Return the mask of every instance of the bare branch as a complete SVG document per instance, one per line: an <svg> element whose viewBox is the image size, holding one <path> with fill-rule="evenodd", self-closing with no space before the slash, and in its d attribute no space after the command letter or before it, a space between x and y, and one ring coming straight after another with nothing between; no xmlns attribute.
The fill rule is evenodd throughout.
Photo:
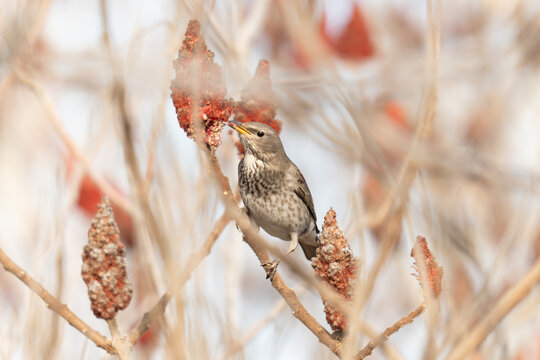
<svg viewBox="0 0 540 360"><path fill-rule="evenodd" d="M421 305L411 312L406 316L402 318L395 323L384 331L375 341L371 341L355 356L355 360L363 359L370 355L375 348L385 342L389 337L400 329L404 326L410 323L424 311L426 307L426 303L422 303Z"/></svg>
<svg viewBox="0 0 540 360"><path fill-rule="evenodd" d="M121 360L130 360L131 358L130 354L132 346L127 340L127 337L122 337L120 336L115 316L114 318L107 320L107 323L111 333L113 345L117 352L118 358Z"/></svg>
<svg viewBox="0 0 540 360"><path fill-rule="evenodd" d="M211 232L202 246L195 252L188 256L188 261L184 268L181 272L179 277L172 282L173 285L163 294L159 300L150 311L146 312L141 320L133 330L128 334L128 340L133 346L149 328L153 322L162 316L170 300L181 290L183 286L189 279L194 270L199 266L202 261L211 251L212 247L230 220L227 214L223 214L216 222Z"/></svg>
<svg viewBox="0 0 540 360"><path fill-rule="evenodd" d="M447 360L453 360L464 359L482 343L485 339L510 311L521 301L530 294L532 289L540 280L540 260L537 260L525 276L503 295L488 314L482 318L476 326L455 346L453 350L447 358Z"/></svg>
<svg viewBox="0 0 540 360"><path fill-rule="evenodd" d="M102 335L87 324L71 311L66 304L63 304L43 287L39 282L34 279L8 257L0 247L0 263L3 265L4 269L14 275L25 284L44 301L47 307L62 317L71 325L92 341L99 347L102 348L112 355L117 354L116 349L112 346L111 340Z"/></svg>
<svg viewBox="0 0 540 360"><path fill-rule="evenodd" d="M271 284L283 298L292 311L292 314L299 320L318 338L320 342L327 346L334 354L339 355L342 351L342 345L340 341L334 339L328 331L321 325L314 318L305 308L301 303L293 289L289 288L285 283L277 270L272 278ZM259 260L261 264L269 263L271 260L265 248L256 241L245 235L244 239L252 249Z"/></svg>

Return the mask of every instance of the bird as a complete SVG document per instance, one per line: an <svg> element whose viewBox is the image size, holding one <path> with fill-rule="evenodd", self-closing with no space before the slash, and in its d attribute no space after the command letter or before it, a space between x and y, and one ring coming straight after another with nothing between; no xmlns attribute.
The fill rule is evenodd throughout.
<svg viewBox="0 0 540 360"><path fill-rule="evenodd" d="M316 254L316 250L319 243L318 238L319 230L316 223L316 216L312 196L302 173L294 163L288 157L278 134L272 127L263 123L255 122L248 122L242 123L232 120L227 124L238 132L241 143L244 149L244 156L238 166L238 180L240 194L248 216L256 225L263 229L269 234L280 239L291 242L287 254L291 253L300 244L306 258L310 261Z"/></svg>

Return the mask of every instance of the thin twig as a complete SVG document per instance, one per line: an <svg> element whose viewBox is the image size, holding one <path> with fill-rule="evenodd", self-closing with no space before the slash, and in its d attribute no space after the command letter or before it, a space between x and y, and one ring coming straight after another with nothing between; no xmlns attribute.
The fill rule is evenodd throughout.
<svg viewBox="0 0 540 360"><path fill-rule="evenodd" d="M50 332L50 339L48 344L43 353L45 358L55 358L58 349L58 345L60 340L58 334L59 328L60 318L55 316L52 321ZM64 274L62 266L64 260L63 251L59 246L56 259L57 283L57 288L56 286L55 296L57 299L61 299L64 285Z"/></svg>
<svg viewBox="0 0 540 360"><path fill-rule="evenodd" d="M113 318L107 321L108 326L112 337L112 341L113 345L117 352L118 358L121 360L130 360L131 358L130 352L131 352L132 345L127 341L127 337L123 337L120 335L115 316Z"/></svg>
<svg viewBox="0 0 540 360"><path fill-rule="evenodd" d="M379 345L379 348L387 359L392 360L399 360L403 359L403 358L396 348L394 348L389 342L384 342ZM372 340L377 340L379 335L373 327L366 323L359 323L359 331L364 334L368 336ZM343 360L348 358L342 357ZM344 346L348 346L345 343ZM354 355L352 355L351 358L352 359Z"/></svg>
<svg viewBox="0 0 540 360"><path fill-rule="evenodd" d="M85 156L83 152L71 138L67 131L63 126L52 102L50 98L42 86L36 81L20 71L14 71L18 80L29 87L40 101L46 112L47 116L56 132L59 136L68 150L72 157L80 163L84 170L96 184L101 191L109 197L112 201L129 214L133 214L133 208L131 203L102 176L95 170L92 167L89 160Z"/></svg>
<svg viewBox="0 0 540 360"><path fill-rule="evenodd" d="M136 194L136 198L139 202L142 213L147 224L151 238L155 240L160 250L162 256L167 262L171 254L170 248L170 244L164 232L162 224L158 220L150 204L149 194L146 187L144 178L139 168L139 163L136 155L133 128L133 117L129 112L127 104L125 83L120 78L116 78L114 83L113 94L119 113L119 120L121 127L121 137L123 150L127 167L131 176L133 186Z"/></svg>
<svg viewBox="0 0 540 360"><path fill-rule="evenodd" d="M528 296L532 289L540 280L540 260L539 258L523 278L518 282L502 296L489 313L481 319L477 325L457 344L447 358L447 360L453 360L464 359L482 343L485 339L510 311L521 301Z"/></svg>
<svg viewBox="0 0 540 360"><path fill-rule="evenodd" d="M280 314L286 306L288 304L281 298L264 317L255 324L255 325L236 341L236 343L221 356L220 355L220 359L224 360L229 358L242 349L266 326ZM304 291L305 289L302 289L297 292L300 296Z"/></svg>
<svg viewBox="0 0 540 360"><path fill-rule="evenodd" d="M3 265L4 269L14 275L25 284L44 301L47 307L65 319L71 325L92 341L99 347L104 349L109 353L113 355L117 353L110 340L91 327L78 317L64 304L63 304L45 289L39 282L34 279L8 257L0 247L0 263Z"/></svg>
<svg viewBox="0 0 540 360"><path fill-rule="evenodd" d="M207 255L210 254L212 247L230 220L229 216L224 213L216 222L211 232L202 246L195 252L188 256L188 261L178 278L174 279L173 284L161 297L151 310L145 313L140 321L133 330L128 334L128 339L133 346L150 327L152 323L164 313L166 307L174 295L178 293L183 286L190 278L193 272Z"/></svg>
<svg viewBox="0 0 540 360"><path fill-rule="evenodd" d="M387 340L390 336L396 332L404 326L410 323L424 311L426 307L426 303L423 303L411 312L406 316L402 318L395 323L384 331L375 341L371 341L355 356L355 360L360 360L370 355L375 348L380 345Z"/></svg>

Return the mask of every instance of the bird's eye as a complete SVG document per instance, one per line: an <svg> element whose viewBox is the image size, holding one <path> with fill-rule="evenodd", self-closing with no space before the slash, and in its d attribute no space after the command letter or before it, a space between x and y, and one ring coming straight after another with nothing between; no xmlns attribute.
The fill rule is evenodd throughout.
<svg viewBox="0 0 540 360"><path fill-rule="evenodd" d="M258 137L263 137L264 136L264 132L262 131L258 131L257 134Z"/></svg>

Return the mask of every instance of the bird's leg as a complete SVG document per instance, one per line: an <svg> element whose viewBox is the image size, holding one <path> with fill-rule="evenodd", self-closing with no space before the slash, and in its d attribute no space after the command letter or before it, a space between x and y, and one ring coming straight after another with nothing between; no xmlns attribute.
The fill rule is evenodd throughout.
<svg viewBox="0 0 540 360"><path fill-rule="evenodd" d="M291 232L290 236L291 238L291 243L289 248L286 254L288 255L290 253L296 249L298 245L298 236L297 232Z"/></svg>
<svg viewBox="0 0 540 360"><path fill-rule="evenodd" d="M277 269L278 263L279 265L280 260L275 260L271 262L267 262L263 264L262 265L265 270L267 274L266 278L269 279L273 279L273 277ZM298 236L297 232L293 232L290 234L291 238L291 243L289 248L286 254L287 255L296 249L298 245Z"/></svg>

